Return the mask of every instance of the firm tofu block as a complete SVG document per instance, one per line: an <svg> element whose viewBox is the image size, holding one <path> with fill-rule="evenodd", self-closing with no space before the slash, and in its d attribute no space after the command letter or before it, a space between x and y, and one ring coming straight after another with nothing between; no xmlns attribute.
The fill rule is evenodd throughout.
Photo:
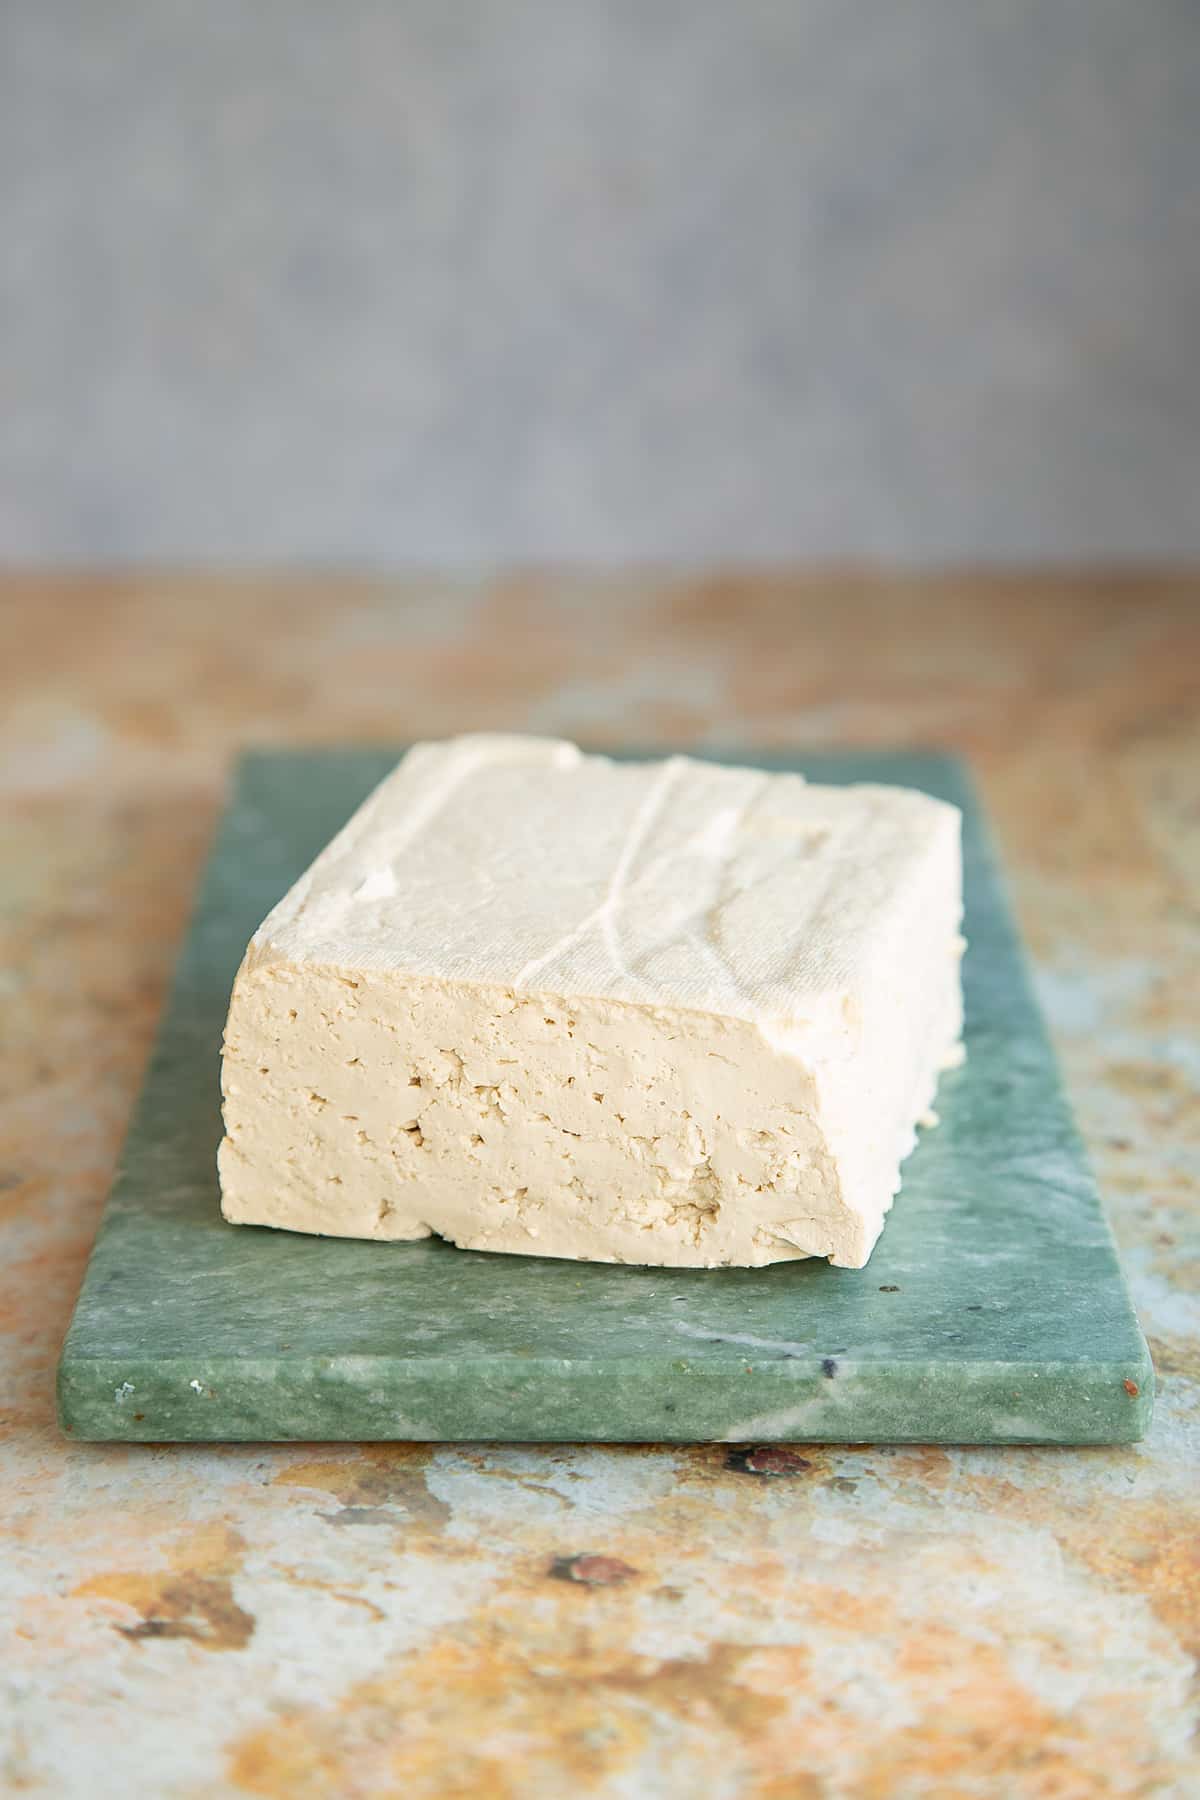
<svg viewBox="0 0 1200 1800"><path fill-rule="evenodd" d="M878 1237L920 1122L928 1121L940 1071L961 1058L961 853L958 809L916 792L882 786L834 787L675 757L660 763L620 764L557 740L475 735L414 748L271 913L252 940L233 989L223 1055L225 1138L218 1153L224 1215L232 1221L338 1236L405 1240L437 1233L464 1247L557 1257L674 1266L760 1265L809 1255L862 1267Z"/></svg>

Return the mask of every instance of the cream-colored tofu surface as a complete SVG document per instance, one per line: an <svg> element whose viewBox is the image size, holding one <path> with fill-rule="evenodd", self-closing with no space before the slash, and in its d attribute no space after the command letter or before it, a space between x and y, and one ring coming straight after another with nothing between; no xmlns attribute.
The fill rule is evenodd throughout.
<svg viewBox="0 0 1200 1800"><path fill-rule="evenodd" d="M470 1248L639 1264L758 1265L811 1254L854 1268L868 1260L942 1070L961 1056L961 820L956 808L915 792L882 786L834 787L677 757L659 763L623 764L544 738L476 736L414 747L268 917L250 944L232 993L223 1057L225 1136L218 1158L227 1219L338 1236L402 1239L437 1233Z"/></svg>

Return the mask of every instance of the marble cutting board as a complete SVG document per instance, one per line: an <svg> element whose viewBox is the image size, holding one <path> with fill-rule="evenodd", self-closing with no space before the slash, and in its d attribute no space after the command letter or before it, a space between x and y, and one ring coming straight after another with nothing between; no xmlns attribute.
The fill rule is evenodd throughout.
<svg viewBox="0 0 1200 1800"><path fill-rule="evenodd" d="M965 812L967 1065L942 1080L939 1129L923 1133L879 1246L862 1272L802 1261L759 1270L683 1271L590 1265L461 1251L438 1240L392 1245L326 1240L223 1223L213 1160L220 1134L218 1051L229 987L246 941L263 916L399 755L398 749L259 753L244 758L210 863L156 1049L59 1364L59 1418L66 1434L92 1440L866 1441L1112 1443L1141 1438L1152 1410L1153 1372L1049 1048L975 797L959 764L935 755L868 753L725 757L838 782L868 779L913 785L958 803Z"/></svg>

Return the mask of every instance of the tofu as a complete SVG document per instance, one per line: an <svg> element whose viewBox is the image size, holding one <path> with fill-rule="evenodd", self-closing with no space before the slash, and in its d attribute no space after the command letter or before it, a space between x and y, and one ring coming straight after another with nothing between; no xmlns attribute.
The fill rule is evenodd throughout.
<svg viewBox="0 0 1200 1800"><path fill-rule="evenodd" d="M961 820L957 809L917 792L877 785L841 787L688 759L623 764L550 739L484 735L415 746L276 907L252 939L233 988L222 1057L225 1136L218 1155L224 1215L230 1221L335 1236L397 1240L439 1235L470 1249L642 1265L757 1266L807 1256L860 1268L876 1243L920 1122L928 1118L941 1071L961 1057Z"/></svg>

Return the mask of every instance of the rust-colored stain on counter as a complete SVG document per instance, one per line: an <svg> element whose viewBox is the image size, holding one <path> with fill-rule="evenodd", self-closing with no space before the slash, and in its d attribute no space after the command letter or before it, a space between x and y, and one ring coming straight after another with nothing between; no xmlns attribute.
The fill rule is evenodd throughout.
<svg viewBox="0 0 1200 1800"><path fill-rule="evenodd" d="M423 1473L430 1452L423 1445L381 1444L362 1447L353 1457L347 1457L344 1447L334 1446L335 1454L323 1459L306 1459L283 1468L274 1478L276 1485L314 1490L336 1501L338 1510L319 1515L327 1522L338 1526L375 1521L392 1522L436 1536L450 1516L448 1507L430 1492Z"/></svg>
<svg viewBox="0 0 1200 1800"><path fill-rule="evenodd" d="M187 1639L210 1651L242 1650L250 1641L256 1624L252 1615L234 1601L231 1577L240 1567L244 1541L234 1529L209 1527L189 1535L172 1547L172 1559L166 1570L150 1573L110 1572L83 1581L73 1591L75 1596L113 1602L140 1614L136 1623L115 1622L115 1629L132 1642L161 1638Z"/></svg>

